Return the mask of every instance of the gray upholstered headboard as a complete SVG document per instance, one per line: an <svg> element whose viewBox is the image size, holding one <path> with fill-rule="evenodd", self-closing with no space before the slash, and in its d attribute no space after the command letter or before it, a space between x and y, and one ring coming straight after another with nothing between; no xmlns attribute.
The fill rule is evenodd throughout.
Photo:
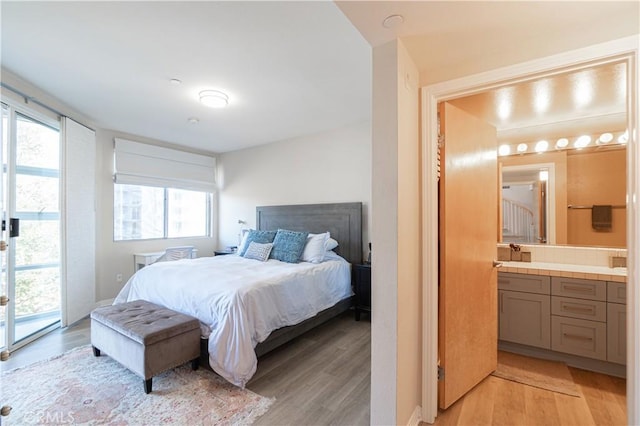
<svg viewBox="0 0 640 426"><path fill-rule="evenodd" d="M332 237L338 241L339 245L335 251L352 264L362 263L362 202L356 202L352 203L344 203L274 206L264 206L256 207L256 227L260 230L269 230L286 229L294 231L304 231L312 233L321 233L329 231Z"/></svg>

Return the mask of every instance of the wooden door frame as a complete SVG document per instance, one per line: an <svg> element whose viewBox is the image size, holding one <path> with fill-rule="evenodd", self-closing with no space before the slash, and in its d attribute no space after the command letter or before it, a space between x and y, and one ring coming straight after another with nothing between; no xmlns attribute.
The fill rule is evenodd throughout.
<svg viewBox="0 0 640 426"><path fill-rule="evenodd" d="M627 283L640 283L640 262L635 262L640 252L640 150L637 130L639 122L640 100L636 93L640 79L640 69L637 65L639 54L640 36L631 36L511 66L427 86L421 89L421 119L423 132L421 136L422 160L422 222L423 276L422 397L421 420L430 423L434 422L437 414L438 316L438 210L437 173L437 106L439 102L471 95L505 85L529 80L545 75L553 75L575 69L586 68L615 61L624 60L628 65L627 104L628 127L630 131L627 147L627 248L628 252ZM640 424L640 363L636 361L640 355L640 304L634 303L640 295L640 290L633 285L627 285L627 361L627 424Z"/></svg>

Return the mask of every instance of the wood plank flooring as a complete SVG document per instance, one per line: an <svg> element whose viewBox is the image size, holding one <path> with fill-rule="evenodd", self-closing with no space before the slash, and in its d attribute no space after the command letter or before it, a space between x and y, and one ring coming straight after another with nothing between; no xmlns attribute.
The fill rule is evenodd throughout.
<svg viewBox="0 0 640 426"><path fill-rule="evenodd" d="M246 387L263 396L276 398L275 402L266 414L259 418L255 424L262 425L310 424L369 425L370 385L370 322L366 316L359 322L354 321L353 312L347 312L264 356L259 359L257 372ZM67 328L57 330L14 352L8 361L0 363L0 370L4 371L24 366L63 353L72 348L90 343L90 321L85 319Z"/></svg>
<svg viewBox="0 0 640 426"><path fill-rule="evenodd" d="M255 377L248 383L247 388L261 395L276 398L274 405L255 423L259 425L311 424L360 425L369 424L370 384L370 324L366 317L360 322L353 321L353 313L347 313L260 358ZM484 380L462 399L437 417L435 425L622 425L626 424L626 380L573 368L568 369L584 398L578 398L531 387L491 376ZM57 330L13 353L10 359L0 364L0 370L9 370L60 354L72 348L90 343L90 323L87 319L65 329Z"/></svg>
<svg viewBox="0 0 640 426"><path fill-rule="evenodd" d="M470 392L445 411L440 411L434 425L549 425L578 426L601 425L605 426L626 425L626 380L619 378L569 367L569 372L583 397L575 397L537 388L490 376L485 379Z"/></svg>

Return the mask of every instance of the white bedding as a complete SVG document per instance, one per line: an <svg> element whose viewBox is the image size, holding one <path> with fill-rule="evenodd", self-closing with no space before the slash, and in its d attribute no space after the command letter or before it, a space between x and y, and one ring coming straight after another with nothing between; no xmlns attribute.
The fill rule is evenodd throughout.
<svg viewBox="0 0 640 426"><path fill-rule="evenodd" d="M271 259L266 262L247 259L236 255L229 255L155 263L140 270L128 281L116 298L114 304L143 299L198 318L203 326L203 337L209 337L209 361L213 370L235 385L243 387L256 371L257 363L254 347L267 338L273 330L298 323L333 305L351 295L350 274L349 264L342 258L331 252L327 260L319 264L304 262L293 264Z"/></svg>

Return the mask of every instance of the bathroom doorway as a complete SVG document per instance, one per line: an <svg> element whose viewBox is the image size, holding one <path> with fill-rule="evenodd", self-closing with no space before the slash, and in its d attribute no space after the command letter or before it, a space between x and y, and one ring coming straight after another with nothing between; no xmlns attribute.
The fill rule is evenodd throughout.
<svg viewBox="0 0 640 426"><path fill-rule="evenodd" d="M625 86L630 105L637 105L637 100L632 89L636 84L637 71L634 67L637 51L635 45L630 41L626 45L612 44L608 46L603 45L581 51L578 56L582 59L578 62L575 55L560 55L552 60L543 60L533 61L525 66L511 67L458 80L453 84L444 83L423 88L423 98L424 128L427 134L423 139L423 147L428 167L436 168L437 160L437 127L436 106L438 101L458 99L462 95L477 94L492 88L498 87L500 82L513 81L531 81L543 75L552 75L564 72L586 69L595 65L623 61L630 71L629 84ZM433 301L437 299L438 290L437 286L430 284L425 287L424 298L425 307L424 324L424 333L425 344L424 361L425 365L437 365L437 307ZM430 239L439 220L433 199L437 185L437 175L425 169L424 193L424 230L425 248L434 243ZM435 407L437 378L430 371L434 369L425 368L423 392L423 418L428 419L438 413ZM433 256L426 256L424 268L425 283L437 283L437 269L438 261L437 250L433 250ZM638 185L638 159L627 152L626 159L630 187L629 192ZM629 386L628 398L630 407L635 400L637 391L633 386ZM632 229L627 230L627 234L637 238L637 224L633 221L627 221ZM628 258L633 261L638 241L633 241L629 246ZM636 117L628 112L627 123L629 128L636 128ZM636 306L630 306L628 315L632 318L637 317ZM629 331L629 341L631 346L636 338L634 329ZM628 281L632 283L635 278L633 268L630 267ZM628 297L635 295L635 290L627 288ZM633 408L631 407L629 421L633 420ZM566 216L567 203L561 203L564 209ZM629 210L625 213L631 216L634 212ZM635 371L631 365L630 371Z"/></svg>

